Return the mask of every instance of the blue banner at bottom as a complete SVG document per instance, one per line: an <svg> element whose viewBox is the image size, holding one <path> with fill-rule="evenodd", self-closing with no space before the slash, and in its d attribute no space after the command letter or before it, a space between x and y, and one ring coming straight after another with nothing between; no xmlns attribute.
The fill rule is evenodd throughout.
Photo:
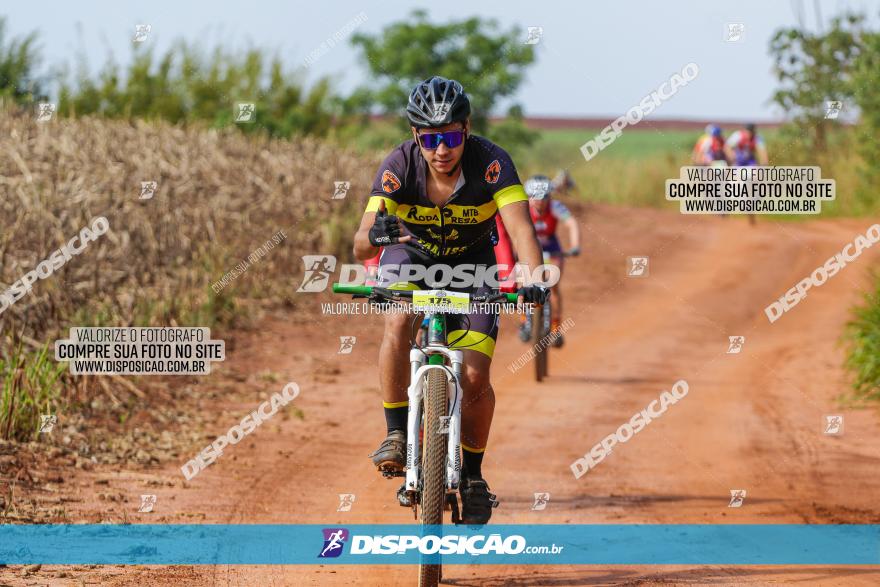
<svg viewBox="0 0 880 587"><path fill-rule="evenodd" d="M221 564L417 564L427 562L453 564L698 565L880 565L880 525L494 525L482 526L354 525L205 525L0 525L0 564L135 564L142 565Z"/></svg>

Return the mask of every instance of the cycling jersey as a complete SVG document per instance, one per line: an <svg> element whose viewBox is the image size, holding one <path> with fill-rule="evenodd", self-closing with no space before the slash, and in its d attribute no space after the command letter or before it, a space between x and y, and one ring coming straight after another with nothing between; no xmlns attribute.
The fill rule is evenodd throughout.
<svg viewBox="0 0 880 587"><path fill-rule="evenodd" d="M702 165L709 165L714 161L718 161L725 160L725 156L723 148L725 143L723 139L719 137L714 137L704 134L698 140L694 148L694 153Z"/></svg>
<svg viewBox="0 0 880 587"><path fill-rule="evenodd" d="M375 178L366 211L378 211L380 201L384 201L388 213L397 215L404 226L415 238L408 244L435 258L456 257L476 249L491 247L495 232L495 216L499 208L514 202L528 200L510 156L501 148L484 138L472 135L467 138L461 162L462 170L452 196L444 206L438 207L430 201L427 195L427 164L414 140L406 141L393 150L380 167Z"/></svg>
<svg viewBox="0 0 880 587"><path fill-rule="evenodd" d="M764 148L764 143L762 138L757 135L751 138L747 132L741 130L733 132L724 144L733 150L735 157L735 164L738 166L745 166L756 165L756 157L758 150Z"/></svg>
<svg viewBox="0 0 880 587"><path fill-rule="evenodd" d="M500 215L496 215L497 241L492 241L498 267L498 279L500 283L499 291L510 293L516 291L516 284L513 270L515 263L515 259L510 239L501 219ZM375 277L379 267L382 248L380 247L379 252L372 258L363 262L367 274L365 285L373 286L377 284Z"/></svg>
<svg viewBox="0 0 880 587"><path fill-rule="evenodd" d="M550 199L550 205L546 207L543 213L539 213L535 206L530 206L530 213L538 240L541 245L543 250L550 252L561 252L561 247L556 234L557 222L566 220L572 216L569 210L561 201L554 199Z"/></svg>

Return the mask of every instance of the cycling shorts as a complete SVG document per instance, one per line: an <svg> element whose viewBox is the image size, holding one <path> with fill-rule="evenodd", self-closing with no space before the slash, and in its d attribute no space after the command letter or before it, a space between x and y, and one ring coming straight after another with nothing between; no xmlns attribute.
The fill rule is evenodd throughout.
<svg viewBox="0 0 880 587"><path fill-rule="evenodd" d="M399 271L388 271L388 266L404 267L410 264L427 268L437 264L447 264L453 267L458 264L471 264L488 267L496 264L496 258L491 244L452 259L433 258L422 251L405 243L384 246L379 262L378 286L393 289L422 290L438 288L427 285L423 280L412 282L398 282ZM498 331L499 316L497 311L491 312L487 310L468 314L447 314L447 343L451 348L476 350L492 358ZM476 288L445 287L444 289L478 295L484 295L495 291L490 285L486 284Z"/></svg>

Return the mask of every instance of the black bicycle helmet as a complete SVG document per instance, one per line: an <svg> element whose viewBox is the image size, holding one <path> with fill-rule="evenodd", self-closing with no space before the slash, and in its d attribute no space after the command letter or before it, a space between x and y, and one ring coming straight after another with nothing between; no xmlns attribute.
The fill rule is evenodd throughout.
<svg viewBox="0 0 880 587"><path fill-rule="evenodd" d="M469 99L459 82L441 77L435 76L418 84L410 94L406 110L408 119L413 127L420 128L440 127L455 122L467 120L471 112Z"/></svg>

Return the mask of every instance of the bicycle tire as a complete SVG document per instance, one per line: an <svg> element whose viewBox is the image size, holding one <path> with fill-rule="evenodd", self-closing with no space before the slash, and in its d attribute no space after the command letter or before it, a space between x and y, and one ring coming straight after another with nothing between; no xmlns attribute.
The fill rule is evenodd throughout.
<svg viewBox="0 0 880 587"><path fill-rule="evenodd" d="M424 454L422 474L423 484L421 498L421 526L434 526L442 524L446 492L446 466L448 435L440 432L441 417L447 415L448 402L447 391L447 380L445 372L439 369L428 370L424 401ZM420 563L419 587L434 587L438 585L441 577L441 565ZM436 559L438 555L429 555Z"/></svg>
<svg viewBox="0 0 880 587"><path fill-rule="evenodd" d="M534 306L532 313L532 329L535 353L535 373L537 382L541 382L547 373L547 350L541 342L545 334L543 306Z"/></svg>

